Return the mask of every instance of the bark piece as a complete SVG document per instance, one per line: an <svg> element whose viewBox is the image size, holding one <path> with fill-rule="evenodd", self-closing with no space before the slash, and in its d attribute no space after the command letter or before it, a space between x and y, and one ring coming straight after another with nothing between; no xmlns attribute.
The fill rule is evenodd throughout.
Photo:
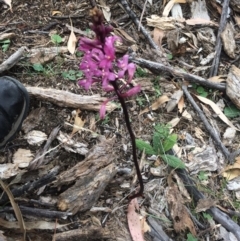
<svg viewBox="0 0 240 241"><path fill-rule="evenodd" d="M105 140L100 143L91 149L89 153L85 159L81 162L76 165L72 168L64 172L57 177L56 186L69 184L75 182L73 186L68 189L59 196L58 205L59 209L63 211L68 210L74 214L79 211L84 211L90 209L98 199L101 194L104 190L107 185L116 173L117 172L115 164L111 162L113 162L115 158L115 154L113 150L113 146L115 142L115 139Z"/></svg>
<svg viewBox="0 0 240 241"><path fill-rule="evenodd" d="M71 93L67 91L38 87L27 87L27 92L28 90L29 94L34 96L38 99L51 102L59 106L64 107L78 108L84 110L90 110L99 111L100 108L102 103L107 100L107 99L98 95L86 96L84 96L76 94ZM106 106L106 111L111 111L118 107L115 103L108 102Z"/></svg>
<svg viewBox="0 0 240 241"><path fill-rule="evenodd" d="M222 43L223 41L223 46L225 51L228 56L234 59L235 57L236 44L234 36L234 28L232 24L228 23L227 23L225 28L223 32L221 33Z"/></svg>
<svg viewBox="0 0 240 241"><path fill-rule="evenodd" d="M240 69L233 65L232 65L228 74L227 81L226 92L228 96L235 105L239 108L240 108L240 91L239 93L240 87Z"/></svg>
<svg viewBox="0 0 240 241"><path fill-rule="evenodd" d="M114 241L114 234L110 232L107 228L102 228L90 226L84 229L77 229L64 232L60 233L57 233L55 236L55 240L58 241L64 241L69 240L67 241L82 240L87 240L91 241L92 240L96 240L109 239Z"/></svg>

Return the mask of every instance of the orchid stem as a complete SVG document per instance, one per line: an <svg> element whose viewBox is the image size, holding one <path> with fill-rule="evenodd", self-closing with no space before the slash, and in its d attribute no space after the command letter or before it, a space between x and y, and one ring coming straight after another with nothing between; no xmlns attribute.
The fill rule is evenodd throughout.
<svg viewBox="0 0 240 241"><path fill-rule="evenodd" d="M130 197L130 199L132 199L138 197L143 196L144 187L143 182L142 176L140 170L137 158L135 136L132 130L129 116L126 104L124 100L124 99L119 91L118 85L117 85L116 81L111 81L113 82L110 82L114 88L115 91L118 97L120 103L122 107L124 115L127 128L131 139L132 145L132 151L134 164L136 169L136 173L139 181L140 187L139 191Z"/></svg>

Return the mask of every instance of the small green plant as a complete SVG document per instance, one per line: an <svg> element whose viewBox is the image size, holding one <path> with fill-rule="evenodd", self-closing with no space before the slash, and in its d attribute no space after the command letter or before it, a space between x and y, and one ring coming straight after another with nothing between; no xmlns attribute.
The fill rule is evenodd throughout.
<svg viewBox="0 0 240 241"><path fill-rule="evenodd" d="M64 71L62 74L63 78L66 79L73 81L75 81L82 77L83 74L82 71L77 70L79 71L74 70L70 70L68 71Z"/></svg>
<svg viewBox="0 0 240 241"><path fill-rule="evenodd" d="M160 156L162 160L170 166L174 168L181 168L181 169L185 168L185 165L178 157L171 155L165 153L170 150L174 145L177 141L177 135L175 134L170 134L170 126L166 125L157 125L153 134L152 143L152 145L140 139L136 139L136 145L139 150L145 150L145 153L151 155L156 155Z"/></svg>
<svg viewBox="0 0 240 241"><path fill-rule="evenodd" d="M137 95L136 100L139 106L143 106L145 104L146 100L144 97L138 96Z"/></svg>
<svg viewBox="0 0 240 241"><path fill-rule="evenodd" d="M2 49L3 52L6 52L9 48L11 42L10 39L8 39L4 40L0 41L0 42Z"/></svg>
<svg viewBox="0 0 240 241"><path fill-rule="evenodd" d="M167 54L167 58L168 60L172 60L173 59L173 55L171 54Z"/></svg>
<svg viewBox="0 0 240 241"><path fill-rule="evenodd" d="M240 116L240 108L239 110L236 106L232 105L224 108L224 113L227 117L232 118L234 118Z"/></svg>
<svg viewBox="0 0 240 241"><path fill-rule="evenodd" d="M159 98L162 94L160 89L160 85L159 82L161 77L159 76L153 79L153 83L157 98L158 96Z"/></svg>
<svg viewBox="0 0 240 241"><path fill-rule="evenodd" d="M207 180L208 178L208 176L206 172L202 171L200 171L198 175L198 179L201 181Z"/></svg>
<svg viewBox="0 0 240 241"><path fill-rule="evenodd" d="M193 88L196 90L199 95L203 97L207 97L208 96L210 92L212 92L211 88L210 90L208 90L203 87L196 84L193 84Z"/></svg>
<svg viewBox="0 0 240 241"><path fill-rule="evenodd" d="M207 213L203 212L203 217L208 220L212 220L213 219L211 215Z"/></svg>
<svg viewBox="0 0 240 241"><path fill-rule="evenodd" d="M63 42L63 40L61 36L57 34L53 34L52 36L51 34L51 39L54 44L58 45Z"/></svg>
<svg viewBox="0 0 240 241"><path fill-rule="evenodd" d="M139 67L136 68L135 76L139 78L140 77L146 77L148 73L147 72L147 71Z"/></svg>
<svg viewBox="0 0 240 241"><path fill-rule="evenodd" d="M42 64L40 63L34 63L36 64L32 64L34 65L32 66L35 71L40 72L44 72L45 70Z"/></svg>
<svg viewBox="0 0 240 241"><path fill-rule="evenodd" d="M198 86L196 89L197 93L201 96L203 97L207 97L209 93L205 90L206 89L201 86Z"/></svg>
<svg viewBox="0 0 240 241"><path fill-rule="evenodd" d="M187 241L199 241L190 233L188 233L187 236Z"/></svg>

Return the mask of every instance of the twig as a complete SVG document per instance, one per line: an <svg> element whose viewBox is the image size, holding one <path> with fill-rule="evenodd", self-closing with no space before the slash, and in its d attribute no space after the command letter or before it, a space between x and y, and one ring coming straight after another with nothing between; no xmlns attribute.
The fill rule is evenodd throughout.
<svg viewBox="0 0 240 241"><path fill-rule="evenodd" d="M20 209L23 215L28 215L36 217L41 217L55 219L66 219L67 217L72 215L72 213L70 212L65 212L49 210L36 208L29 207L23 206L19 206ZM11 207L6 207L2 209L1 208L0 212L12 212L13 210L13 208Z"/></svg>
<svg viewBox="0 0 240 241"><path fill-rule="evenodd" d="M186 86L184 85L183 84L182 89L183 91L186 96L193 107L197 112L204 125L206 129L209 133L217 145L221 150L225 157L228 159L231 164L233 160L230 160L230 153L226 147L224 146L219 137L216 133L213 128L208 121L203 112L196 103L189 92L188 91Z"/></svg>
<svg viewBox="0 0 240 241"><path fill-rule="evenodd" d="M226 85L221 83L215 83L204 78L200 77L196 75L191 74L184 72L181 71L172 67L167 66L163 64L155 62L140 58L132 58L131 61L143 67L147 68L156 73L156 72L163 71L168 72L177 77L182 78L183 78L188 81L191 82L205 86L210 88L219 90L224 91L226 90Z"/></svg>
<svg viewBox="0 0 240 241"><path fill-rule="evenodd" d="M43 150L40 150L35 157L29 164L28 169L30 170L34 170L36 169L43 164L44 160L45 160L44 157L46 154L52 142L56 137L61 127L62 126L56 126L58 127L54 128L50 134L48 139L46 143L43 148ZM44 164L46 164L45 162Z"/></svg>
<svg viewBox="0 0 240 241"><path fill-rule="evenodd" d="M139 27L141 31L145 37L148 41L151 46L158 51L161 52L160 48L158 46L153 40L150 36L150 35L147 30L143 27L137 18L136 14L131 10L126 0L120 0L121 3L124 8L133 21L137 27Z"/></svg>
<svg viewBox="0 0 240 241"><path fill-rule="evenodd" d="M210 73L209 77L216 76L218 72L218 68L219 64L221 51L222 49L222 45L221 34L223 31L225 27L227 19L228 9L229 4L230 0L224 0L223 2L222 13L219 28L216 42L215 53L216 51L215 57L212 64L210 71Z"/></svg>
<svg viewBox="0 0 240 241"><path fill-rule="evenodd" d="M29 182L19 188L16 188L12 190L11 191L14 197L18 197L26 193L28 193L40 188L41 187L50 183L55 180L57 175L59 171L59 167L57 166L56 166L46 175L42 177L38 180L33 182ZM0 205L1 205L5 204L8 200L8 198L6 194L3 194L2 198L0 200Z"/></svg>
<svg viewBox="0 0 240 241"><path fill-rule="evenodd" d="M207 212L211 214L214 220L221 224L224 227L230 232L232 232L234 234L238 241L240 241L240 227L226 214L217 208L215 207L213 207L207 210ZM193 198L193 199L196 204L199 200L199 199L203 199L206 197L200 192L199 192L195 186L194 182L191 179L185 169L175 169L176 173L179 175L183 182L187 190ZM174 154L172 150L171 152L173 154Z"/></svg>
<svg viewBox="0 0 240 241"><path fill-rule="evenodd" d="M8 70L14 66L20 59L23 55L25 51L26 47L25 48L24 46L20 48L5 61L0 65L0 73L4 72L4 71Z"/></svg>

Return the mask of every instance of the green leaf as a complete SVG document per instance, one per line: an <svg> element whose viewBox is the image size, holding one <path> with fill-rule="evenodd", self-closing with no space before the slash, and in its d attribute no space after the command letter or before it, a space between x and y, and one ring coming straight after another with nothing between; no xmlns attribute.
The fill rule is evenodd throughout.
<svg viewBox="0 0 240 241"><path fill-rule="evenodd" d="M168 60L172 60L173 59L173 55L171 54L167 54L167 56Z"/></svg>
<svg viewBox="0 0 240 241"><path fill-rule="evenodd" d="M201 96L206 98L208 96L208 92L205 92L205 91L201 93L200 96Z"/></svg>
<svg viewBox="0 0 240 241"><path fill-rule="evenodd" d="M196 90L200 95L202 93L205 92L205 90L202 86L198 86Z"/></svg>
<svg viewBox="0 0 240 241"><path fill-rule="evenodd" d="M206 172L202 171L200 171L198 175L198 179L201 181L207 180L208 178L208 174L207 176Z"/></svg>
<svg viewBox="0 0 240 241"><path fill-rule="evenodd" d="M164 161L165 162L170 166L174 168L184 169L185 167L185 165L179 158L172 155L160 155L160 156Z"/></svg>
<svg viewBox="0 0 240 241"><path fill-rule="evenodd" d="M207 213L203 212L203 217L208 220L212 220L213 219L211 215Z"/></svg>
<svg viewBox="0 0 240 241"><path fill-rule="evenodd" d="M54 44L58 44L62 42L63 41L61 37L62 36L56 35L58 34L53 34L51 37L51 39Z"/></svg>
<svg viewBox="0 0 240 241"><path fill-rule="evenodd" d="M169 150L176 144L177 140L177 136L176 134L172 134L170 135L169 135L165 141L163 143L163 148L165 152Z"/></svg>
<svg viewBox="0 0 240 241"><path fill-rule="evenodd" d="M199 241L190 233L188 233L187 236L187 241Z"/></svg>
<svg viewBox="0 0 240 241"><path fill-rule="evenodd" d="M44 70L44 69L43 65L39 63L35 63L34 65L33 63L33 69L38 72L43 72Z"/></svg>
<svg viewBox="0 0 240 241"><path fill-rule="evenodd" d="M232 118L240 116L240 111L236 106L232 105L233 106L225 107L224 109L224 113L227 117Z"/></svg>
<svg viewBox="0 0 240 241"><path fill-rule="evenodd" d="M142 151L145 150L145 153L151 155L152 155L156 154L151 145L147 143L140 139L136 139L136 145L138 149Z"/></svg>
<svg viewBox="0 0 240 241"><path fill-rule="evenodd" d="M157 155L165 153L164 152L164 150L162 141L162 137L160 133L158 132L154 132L153 137L153 149L154 151Z"/></svg>

